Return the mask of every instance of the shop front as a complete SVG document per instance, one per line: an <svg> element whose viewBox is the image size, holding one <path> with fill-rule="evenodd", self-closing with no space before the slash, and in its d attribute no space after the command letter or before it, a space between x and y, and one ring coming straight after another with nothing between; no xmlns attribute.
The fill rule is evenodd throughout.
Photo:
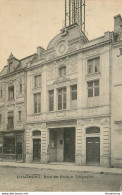
<svg viewBox="0 0 122 195"><path fill-rule="evenodd" d="M24 132L23 130L21 131L11 131L7 132L7 131L0 132L0 160L3 161L9 161L24 162L24 151L23 153L24 149Z"/></svg>

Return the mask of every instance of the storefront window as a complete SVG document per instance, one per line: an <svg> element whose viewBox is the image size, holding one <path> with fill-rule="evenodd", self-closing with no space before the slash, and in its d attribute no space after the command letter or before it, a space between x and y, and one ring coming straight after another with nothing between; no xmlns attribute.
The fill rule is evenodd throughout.
<svg viewBox="0 0 122 195"><path fill-rule="evenodd" d="M6 154L15 154L15 138L11 137L13 138L6 138L8 137L4 138L3 152Z"/></svg>

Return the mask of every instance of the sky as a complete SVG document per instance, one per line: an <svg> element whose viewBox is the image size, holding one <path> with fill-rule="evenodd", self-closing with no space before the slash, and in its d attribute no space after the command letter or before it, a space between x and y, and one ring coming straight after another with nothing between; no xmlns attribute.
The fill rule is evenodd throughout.
<svg viewBox="0 0 122 195"><path fill-rule="evenodd" d="M17 59L21 59L34 53L36 53L37 47L40 46L44 47L46 49L48 44L51 40L55 36L59 33L61 28L63 27L64 15L64 0L0 0L0 72L7 63L7 60L11 52ZM86 30L88 34L88 39L90 40L104 35L104 32L109 31L113 31L114 26L114 22L113 18L115 15L122 14L122 0L86 0Z"/></svg>

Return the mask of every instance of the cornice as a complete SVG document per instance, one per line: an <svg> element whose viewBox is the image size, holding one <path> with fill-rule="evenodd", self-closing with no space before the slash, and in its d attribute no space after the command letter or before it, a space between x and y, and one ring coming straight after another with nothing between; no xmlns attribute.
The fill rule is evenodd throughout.
<svg viewBox="0 0 122 195"><path fill-rule="evenodd" d="M117 41L119 42L112 43L113 48L122 47L122 41Z"/></svg>
<svg viewBox="0 0 122 195"><path fill-rule="evenodd" d="M78 49L75 51L73 51L69 53L67 53L61 56L57 56L56 58L41 62L39 61L41 60L38 60L32 64L37 63L39 63L37 65L33 66L27 68L27 72L28 70L32 70L39 67L40 65L43 66L47 64L49 64L57 60L63 59L64 58L69 57L73 55L77 54L81 52L84 52L88 50L93 49L97 47L103 46L103 45L111 43L111 42L110 38L109 40L106 40L104 41L91 46L89 46L85 48L85 47L83 49L83 47L79 49ZM83 45L84 47L85 45L86 44Z"/></svg>
<svg viewBox="0 0 122 195"><path fill-rule="evenodd" d="M25 71L26 70L26 66L25 68L23 68L19 70L14 71L10 73L5 74L1 76L0 75L0 79L6 78L14 75Z"/></svg>

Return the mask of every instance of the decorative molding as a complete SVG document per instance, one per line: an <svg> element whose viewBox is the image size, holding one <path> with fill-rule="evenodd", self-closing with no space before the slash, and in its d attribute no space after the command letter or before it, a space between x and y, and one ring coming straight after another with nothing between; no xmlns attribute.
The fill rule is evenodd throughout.
<svg viewBox="0 0 122 195"><path fill-rule="evenodd" d="M51 69L47 71L47 78L48 80L51 79L55 78L55 69Z"/></svg>
<svg viewBox="0 0 122 195"><path fill-rule="evenodd" d="M67 52L68 48L68 42L64 39L60 40L55 46L55 50L57 55L59 56L63 55Z"/></svg>
<svg viewBox="0 0 122 195"><path fill-rule="evenodd" d="M46 129L46 123L41 123L41 129Z"/></svg>
<svg viewBox="0 0 122 195"><path fill-rule="evenodd" d="M62 117L66 116L66 112L58 112L57 115L57 117Z"/></svg>
<svg viewBox="0 0 122 195"><path fill-rule="evenodd" d="M118 121L114 121L114 123L120 126L122 126L122 120Z"/></svg>
<svg viewBox="0 0 122 195"><path fill-rule="evenodd" d="M69 71L70 69L70 73L73 73L77 72L77 63L74 63L70 64Z"/></svg>
<svg viewBox="0 0 122 195"><path fill-rule="evenodd" d="M96 125L100 126L98 125L104 125L109 124L109 118L103 118L105 119L99 118L92 118L88 119L82 119L77 121L77 127L81 126L90 125L96 126Z"/></svg>
<svg viewBox="0 0 122 195"><path fill-rule="evenodd" d="M61 127L64 128L68 126L72 126L75 127L77 123L77 121L75 120L70 121L66 120L68 121L60 121L48 122L47 125L48 128L54 127L57 128Z"/></svg>
<svg viewBox="0 0 122 195"><path fill-rule="evenodd" d="M86 75L85 79L86 81L98 79L101 77L101 73L96 73L92 74Z"/></svg>
<svg viewBox="0 0 122 195"><path fill-rule="evenodd" d="M54 84L62 83L65 82L70 81L70 79L66 77L61 77L60 79L60 77L56 79L53 83Z"/></svg>
<svg viewBox="0 0 122 195"><path fill-rule="evenodd" d="M120 135L122 135L122 128L120 129L116 129L115 131Z"/></svg>

